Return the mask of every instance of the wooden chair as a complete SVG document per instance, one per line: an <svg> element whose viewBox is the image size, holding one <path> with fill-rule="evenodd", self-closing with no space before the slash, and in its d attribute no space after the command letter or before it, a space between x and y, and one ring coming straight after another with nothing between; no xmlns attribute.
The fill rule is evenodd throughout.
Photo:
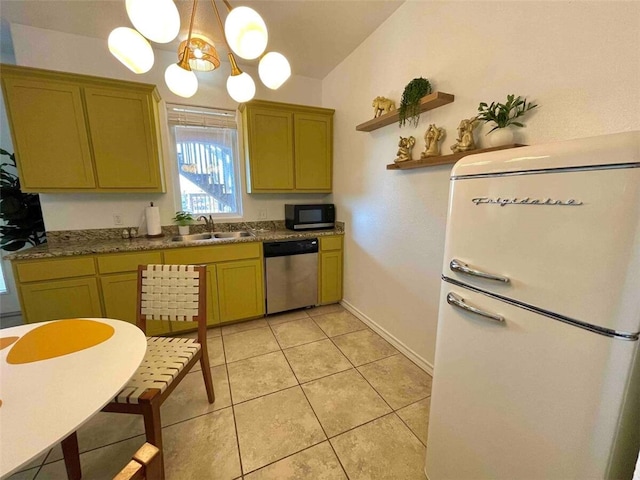
<svg viewBox="0 0 640 480"><path fill-rule="evenodd" d="M115 476L113 480L160 480L162 477L162 454L158 448L146 442L133 456L131 461Z"/></svg>
<svg viewBox="0 0 640 480"><path fill-rule="evenodd" d="M137 325L146 333L146 320L198 321L198 335L196 339L165 337L147 337L147 350L143 362L129 382L103 410L108 412L143 414L147 442L153 444L162 452L162 428L160 414L160 406L199 359L201 367L209 403L213 403L215 399L207 349L206 334L206 272L204 266L182 265L140 265L138 270ZM160 462L164 473L162 456Z"/></svg>

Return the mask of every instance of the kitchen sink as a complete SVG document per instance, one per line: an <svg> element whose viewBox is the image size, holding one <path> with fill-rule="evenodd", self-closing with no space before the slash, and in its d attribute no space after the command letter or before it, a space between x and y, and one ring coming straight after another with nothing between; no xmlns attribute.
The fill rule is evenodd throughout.
<svg viewBox="0 0 640 480"><path fill-rule="evenodd" d="M216 239L222 239L237 238L253 236L250 232L246 231L236 231L234 232L227 232L205 233L184 235L174 236L171 240L176 242L181 241L196 241Z"/></svg>
<svg viewBox="0 0 640 480"><path fill-rule="evenodd" d="M208 240L212 239L212 234L208 233L202 233L198 234L181 235L173 237L172 237L171 241L189 241Z"/></svg>
<svg viewBox="0 0 640 480"><path fill-rule="evenodd" d="M248 237L253 235L250 232L246 231L236 231L234 232L218 232L213 234L214 238L233 238Z"/></svg>

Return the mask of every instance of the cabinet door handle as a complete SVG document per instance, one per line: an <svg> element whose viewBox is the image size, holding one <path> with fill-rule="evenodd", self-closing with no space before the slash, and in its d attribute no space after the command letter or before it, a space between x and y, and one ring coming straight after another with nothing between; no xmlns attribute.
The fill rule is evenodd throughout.
<svg viewBox="0 0 640 480"><path fill-rule="evenodd" d="M505 318L500 315L485 311L472 306L466 303L464 299L454 293L451 292L447 294L447 303L455 307L491 320L496 322L503 323L505 322Z"/></svg>
<svg viewBox="0 0 640 480"><path fill-rule="evenodd" d="M456 259L452 259L450 263L450 269L453 271L472 276L479 277L491 280L505 283L509 283L510 279L507 277L493 274L474 269L468 265L461 261Z"/></svg>

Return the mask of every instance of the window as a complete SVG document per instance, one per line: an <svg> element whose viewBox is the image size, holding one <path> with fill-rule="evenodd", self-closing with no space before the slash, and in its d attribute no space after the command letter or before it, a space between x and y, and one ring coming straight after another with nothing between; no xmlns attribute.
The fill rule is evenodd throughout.
<svg viewBox="0 0 640 480"><path fill-rule="evenodd" d="M0 260L0 294L5 293L7 292L7 290L4 275L2 268L2 264Z"/></svg>
<svg viewBox="0 0 640 480"><path fill-rule="evenodd" d="M180 204L177 209L191 212L194 215L209 214L219 217L236 217L242 215L239 165L237 147L237 125L233 111L174 105L168 105L168 118L175 142L180 186Z"/></svg>

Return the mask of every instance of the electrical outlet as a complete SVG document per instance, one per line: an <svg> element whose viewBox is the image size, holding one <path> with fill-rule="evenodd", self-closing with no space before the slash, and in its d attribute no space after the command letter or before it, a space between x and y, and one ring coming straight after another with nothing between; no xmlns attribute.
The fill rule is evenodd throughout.
<svg viewBox="0 0 640 480"><path fill-rule="evenodd" d="M114 225L122 225L122 218L121 214L113 214L113 219Z"/></svg>
<svg viewBox="0 0 640 480"><path fill-rule="evenodd" d="M267 220L267 210L265 209L259 209L258 212L258 220Z"/></svg>

